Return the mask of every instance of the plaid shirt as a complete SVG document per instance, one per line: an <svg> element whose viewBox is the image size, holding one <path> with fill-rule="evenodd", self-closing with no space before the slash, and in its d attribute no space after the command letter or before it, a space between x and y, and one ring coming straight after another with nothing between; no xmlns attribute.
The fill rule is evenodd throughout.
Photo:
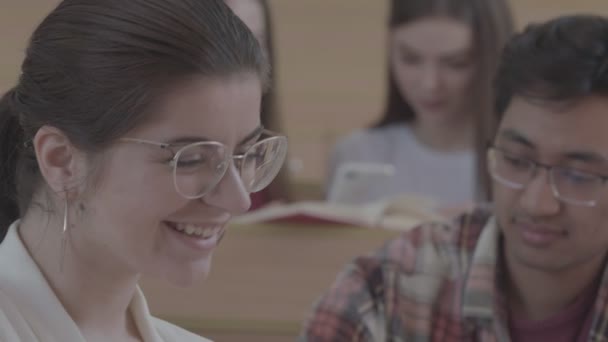
<svg viewBox="0 0 608 342"><path fill-rule="evenodd" d="M300 341L438 341L445 342L468 341L509 341L506 306L502 279L504 272L500 258L500 234L494 219L487 211L478 211L462 216L452 223L432 223L423 225L407 232L389 243L373 255L358 258L345 269L331 288L318 302L309 321L305 325ZM594 306L592 326L588 340L596 342L608 341L608 280L605 272Z"/></svg>

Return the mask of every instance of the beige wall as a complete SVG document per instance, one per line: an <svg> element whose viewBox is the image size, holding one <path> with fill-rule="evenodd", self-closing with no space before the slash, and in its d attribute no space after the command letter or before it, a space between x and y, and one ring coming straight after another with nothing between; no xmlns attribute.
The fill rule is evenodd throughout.
<svg viewBox="0 0 608 342"><path fill-rule="evenodd" d="M324 174L324 164L328 149L337 137L362 126L374 119L381 108L384 84L384 19L387 1L375 0L271 0L276 23L279 64L279 74L285 130L290 137L292 158L302 162L303 167L295 174L298 179L320 181ZM0 90L4 90L14 82L27 37L38 20L56 4L58 0L0 0ZM562 13L585 12L608 14L608 1L602 0L512 0L519 25L532 20L548 18Z"/></svg>

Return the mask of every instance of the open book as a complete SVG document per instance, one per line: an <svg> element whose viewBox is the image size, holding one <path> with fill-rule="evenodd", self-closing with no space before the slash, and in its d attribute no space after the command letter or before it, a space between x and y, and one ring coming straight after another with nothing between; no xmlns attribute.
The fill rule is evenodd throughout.
<svg viewBox="0 0 608 342"><path fill-rule="evenodd" d="M377 228L404 230L426 221L445 221L446 217L440 213L436 203L428 199L415 196L404 196L396 198L360 205L343 204L320 201L310 201L287 204L281 204L271 205L232 219L232 223L239 224L250 224L266 222L287 223L330 224L350 225Z"/></svg>

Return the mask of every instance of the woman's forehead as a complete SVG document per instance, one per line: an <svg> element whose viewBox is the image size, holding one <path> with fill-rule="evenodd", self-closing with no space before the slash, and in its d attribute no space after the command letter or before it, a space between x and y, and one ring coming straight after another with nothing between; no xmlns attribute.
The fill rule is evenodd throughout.
<svg viewBox="0 0 608 342"><path fill-rule="evenodd" d="M172 88L152 110L150 120L135 129L137 135L144 135L148 138L168 140L182 139L184 137L199 137L232 145L237 144L255 130L260 124L260 109L262 92L259 78L253 74L222 78L200 79Z"/></svg>

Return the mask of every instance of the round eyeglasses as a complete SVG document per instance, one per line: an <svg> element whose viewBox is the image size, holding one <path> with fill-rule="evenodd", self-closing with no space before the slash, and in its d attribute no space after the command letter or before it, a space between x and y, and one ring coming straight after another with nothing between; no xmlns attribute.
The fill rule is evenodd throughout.
<svg viewBox="0 0 608 342"><path fill-rule="evenodd" d="M176 191L182 196L188 199L196 199L205 196L219 184L233 161L239 173L242 182L246 190L251 193L260 191L269 185L277 175L282 167L287 155L287 137L262 129L262 135L259 140L249 147L241 154L233 154L228 147L219 142L211 141L202 141L180 146L141 139L131 138L121 138L120 141L156 146L162 149L171 151L174 156L167 162L173 167L173 180Z"/></svg>
<svg viewBox="0 0 608 342"><path fill-rule="evenodd" d="M595 174L569 167L545 165L535 161L521 157L498 148L491 146L488 150L488 160L490 173L493 179L504 186L514 189L523 189L535 177L536 173L539 168L547 170L549 176L549 180L552 192L555 197L563 202L575 205L593 207L597 205L598 198L603 185L608 181L608 177Z"/></svg>

